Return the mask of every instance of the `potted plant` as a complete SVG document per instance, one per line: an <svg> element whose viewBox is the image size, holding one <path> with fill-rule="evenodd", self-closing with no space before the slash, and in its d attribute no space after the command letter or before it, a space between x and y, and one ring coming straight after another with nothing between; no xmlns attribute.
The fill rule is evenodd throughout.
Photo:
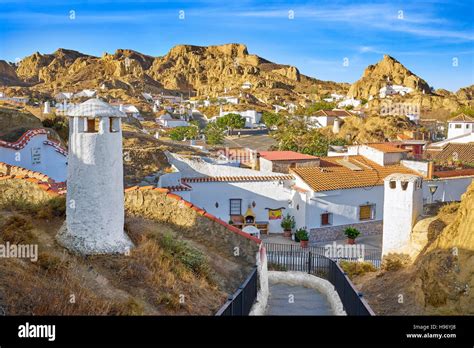
<svg viewBox="0 0 474 348"><path fill-rule="evenodd" d="M347 236L348 240L348 244L355 244L355 239L360 235L360 231L357 229L353 227L349 227L344 230L344 234Z"/></svg>
<svg viewBox="0 0 474 348"><path fill-rule="evenodd" d="M281 227L283 228L284 232L284 237L291 237L291 234L292 230L295 226L295 220L293 216L290 216L290 214L287 214L286 217L284 217L281 223Z"/></svg>
<svg viewBox="0 0 474 348"><path fill-rule="evenodd" d="M296 231L295 236L300 241L300 245L303 249L304 248L308 247L309 240L309 236L307 231L306 228L301 228Z"/></svg>

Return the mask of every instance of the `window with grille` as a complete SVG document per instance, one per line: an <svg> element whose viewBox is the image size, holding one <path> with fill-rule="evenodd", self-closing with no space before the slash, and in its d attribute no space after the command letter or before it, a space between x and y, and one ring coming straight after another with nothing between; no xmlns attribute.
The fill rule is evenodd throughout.
<svg viewBox="0 0 474 348"><path fill-rule="evenodd" d="M242 203L242 200L240 199L230 199L230 215L242 215L241 207Z"/></svg>

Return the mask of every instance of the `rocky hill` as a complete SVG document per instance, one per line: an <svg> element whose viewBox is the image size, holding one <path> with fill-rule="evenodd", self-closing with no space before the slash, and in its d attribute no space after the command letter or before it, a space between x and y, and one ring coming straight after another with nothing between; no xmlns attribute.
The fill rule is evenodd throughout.
<svg viewBox="0 0 474 348"><path fill-rule="evenodd" d="M59 49L51 54L41 54L37 52L21 60L17 68L4 61L0 61L0 85L11 86L30 86L29 90L53 93L64 90L77 90L83 88L101 88L107 90L123 90L132 95L143 91L157 93L164 91L176 94L181 93L215 97L227 90L229 94L239 94L241 85L245 82L250 82L254 88L244 91L266 100L279 96L292 100L301 101L331 92L346 93L348 85L314 79L301 74L296 67L273 63L256 55L249 54L245 45L239 44L227 44L223 45L203 47L199 46L183 45L175 46L163 57L153 57L132 50L120 49L113 54L106 53L101 57L95 57L71 50Z"/></svg>
<svg viewBox="0 0 474 348"><path fill-rule="evenodd" d="M367 99L371 96L377 96L381 88L386 86L388 81L394 85L400 85L411 88L416 92L420 92L431 93L430 87L427 82L410 71L398 61L389 55L384 55L383 59L374 65L369 65L365 70L362 77L351 86L348 94L358 99L365 98Z"/></svg>

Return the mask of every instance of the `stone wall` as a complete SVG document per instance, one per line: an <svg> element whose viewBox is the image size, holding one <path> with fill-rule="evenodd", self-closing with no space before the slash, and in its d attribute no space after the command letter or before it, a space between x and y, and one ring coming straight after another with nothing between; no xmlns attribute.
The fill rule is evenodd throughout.
<svg viewBox="0 0 474 348"><path fill-rule="evenodd" d="M38 204L47 202L52 198L59 195L55 190L51 189L49 185L34 178L20 178L9 176L0 176L0 206L5 205L10 205L12 201L19 202L24 201L33 204Z"/></svg>
<svg viewBox="0 0 474 348"><path fill-rule="evenodd" d="M361 223L342 225L319 228L311 229L309 235L309 239L310 243L314 243L318 242L338 240L341 239L345 239L344 230L348 227L352 227L356 228L361 232L361 236L377 235L382 234L383 226L383 220L378 220L376 221L370 221Z"/></svg>
<svg viewBox="0 0 474 348"><path fill-rule="evenodd" d="M247 274L256 263L256 255L258 251L260 240L250 236L235 227L228 224L189 202L182 199L180 196L170 193L165 189L148 186L146 187L133 187L125 190L125 209L127 215L141 217L177 226L186 238L190 238L211 248L219 250L225 256L243 265L243 271ZM238 250L238 257L234 254Z"/></svg>

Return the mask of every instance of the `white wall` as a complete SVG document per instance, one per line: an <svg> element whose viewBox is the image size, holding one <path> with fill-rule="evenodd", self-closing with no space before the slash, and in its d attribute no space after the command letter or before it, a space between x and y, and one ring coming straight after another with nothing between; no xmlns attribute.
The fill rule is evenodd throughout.
<svg viewBox="0 0 474 348"><path fill-rule="evenodd" d="M46 134L38 134L40 135L33 136L23 149L17 150L8 148L0 147L0 161L8 164L21 167L47 175L56 181L61 182L66 180L67 172L67 157L56 151L56 149L52 146L44 144L44 141L48 140ZM33 164L32 151L34 149L38 149L40 163Z"/></svg>
<svg viewBox="0 0 474 348"><path fill-rule="evenodd" d="M373 161L382 166L390 164L395 164L400 162L400 160L404 157L404 153L385 153L370 146L364 145L356 145L348 147L348 155L361 155Z"/></svg>
<svg viewBox="0 0 474 348"><path fill-rule="evenodd" d="M300 216L296 224L300 227L305 226L312 228L326 227L380 220L384 219L384 187L382 185L369 188L360 188L341 190L317 192L310 194L311 198L307 200L307 204L304 219ZM429 192L428 184L435 183L438 187L433 199L445 202L452 201L460 201L461 195L465 192L472 181L472 177L467 178L455 178L430 181L424 181L422 193L424 202L427 203L431 202L431 195ZM359 221L359 206L368 203L376 205L376 212L374 220ZM333 223L329 226L320 226L321 219L320 215L326 211L333 214ZM296 185L302 187L302 186L297 177Z"/></svg>
<svg viewBox="0 0 474 348"><path fill-rule="evenodd" d="M433 184L438 186L438 187L433 197L434 201L448 202L451 201L461 201L461 195L466 192L467 188L471 183L474 177L461 177L459 178L451 178L432 180L425 180L423 183L423 198L425 203L431 203L431 194L429 191L429 185Z"/></svg>
<svg viewBox="0 0 474 348"><path fill-rule="evenodd" d="M328 227L348 224L363 223L370 221L375 221L383 219L383 186L373 186L370 190L361 188L350 189L319 192L315 192L309 200L306 209L306 223L308 228ZM375 216L373 220L359 220L359 205L375 204ZM327 212L332 213L332 225L321 226L321 214Z"/></svg>
<svg viewBox="0 0 474 348"><path fill-rule="evenodd" d="M454 137L472 133L474 132L473 126L474 128L474 123L462 122L448 122L448 139ZM456 128L456 127L460 127L461 128Z"/></svg>
<svg viewBox="0 0 474 348"><path fill-rule="evenodd" d="M269 221L269 233L283 232L280 224L282 220L268 220L268 208L274 209L283 207L282 215L286 215L290 210L288 202L289 202L291 191L274 181L268 182L221 182L189 183L192 187L192 191L184 192L173 192L185 198L184 195L189 194L189 198L192 203L204 209L211 214L227 222L230 218L230 199L242 199L242 215L246 212L248 205L255 201L256 206L251 208L256 215L256 221ZM218 207L215 206L217 201Z"/></svg>

